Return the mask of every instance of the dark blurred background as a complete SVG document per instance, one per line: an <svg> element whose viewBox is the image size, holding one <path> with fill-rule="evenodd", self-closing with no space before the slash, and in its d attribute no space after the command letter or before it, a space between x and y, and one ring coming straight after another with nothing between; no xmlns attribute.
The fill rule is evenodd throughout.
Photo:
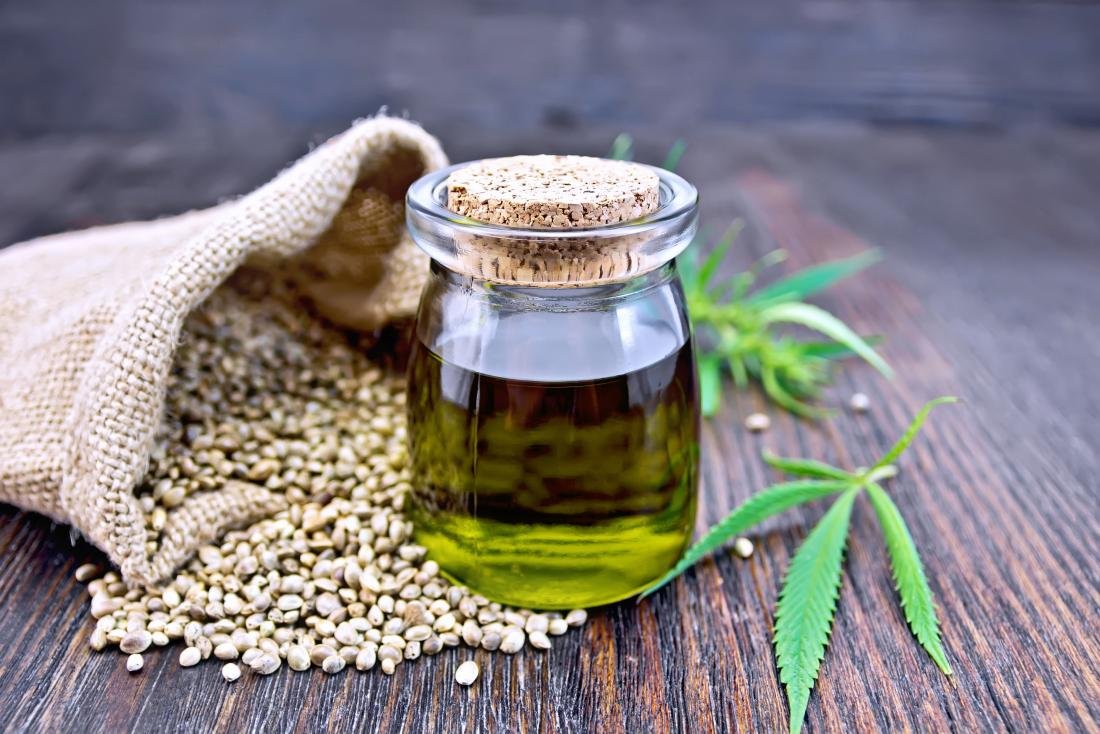
<svg viewBox="0 0 1100 734"><path fill-rule="evenodd" d="M471 125L487 130L567 128L602 122L623 127L662 125L686 131L699 124L813 119L979 126L1058 122L1087 125L1100 124L1100 11L1090 6L1044 2L885 2L850 0L775 0L756 2L445 2L366 3L361 0L279 3L250 0L187 3L114 0L80 3L50 1L6 4L0 16L4 107L0 119L6 137L23 138L55 134L134 133L198 130L211 135L287 127L329 132L382 105L411 114L434 130Z"/></svg>
<svg viewBox="0 0 1100 734"><path fill-rule="evenodd" d="M636 134L641 157L658 158L673 139L684 138L698 157L700 143L715 145L725 129L780 131L902 128L997 133L1100 125L1100 6L1041 2L889 2L846 0L769 0L765 2L423 2L377 3L348 0L305 2L141 2L129 0L9 2L0 7L0 155L6 180L0 198L0 244L59 229L198 206L247 190L322 139L382 107L417 120L441 138L454 159L519 150L562 150L603 153L617 131Z"/></svg>

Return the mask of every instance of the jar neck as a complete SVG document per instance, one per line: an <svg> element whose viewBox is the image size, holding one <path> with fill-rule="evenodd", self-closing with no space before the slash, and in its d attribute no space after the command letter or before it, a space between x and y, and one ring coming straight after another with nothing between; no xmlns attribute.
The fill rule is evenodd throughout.
<svg viewBox="0 0 1100 734"><path fill-rule="evenodd" d="M498 284L536 290L545 295L567 289L586 291L621 290L623 283L631 284L636 277L659 271L689 245L697 230L698 196L693 186L672 172L649 167L659 181L659 208L652 213L635 220L593 227L525 228L483 222L461 216L447 208L447 178L467 164L461 164L427 174L410 186L406 199L406 218L408 230L418 247L451 271ZM580 292L553 298L578 299L584 297ZM605 288L609 281L615 281L612 289Z"/></svg>
<svg viewBox="0 0 1100 734"><path fill-rule="evenodd" d="M521 308L528 307L535 310L578 310L590 305L605 305L609 302L637 297L655 288L663 287L677 277L675 260L671 260L651 271L623 280L581 287L559 287L504 284L487 279L479 278L452 270L439 261L431 259L431 273L448 287L461 288L472 296L507 303L510 308Z"/></svg>

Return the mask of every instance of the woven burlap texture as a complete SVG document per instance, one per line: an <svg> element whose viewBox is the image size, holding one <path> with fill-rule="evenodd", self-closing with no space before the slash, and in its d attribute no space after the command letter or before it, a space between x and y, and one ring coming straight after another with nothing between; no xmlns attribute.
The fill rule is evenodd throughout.
<svg viewBox="0 0 1100 734"><path fill-rule="evenodd" d="M167 379L185 318L242 264L276 269L292 278L321 313L347 326L368 329L413 313L426 273L426 260L408 238L403 227L403 190L419 175L447 164L437 140L411 122L385 117L364 120L319 147L252 194L214 208L150 222L122 224L32 240L0 251L0 500L74 526L108 555L131 585L154 584L164 579L199 547L229 529L279 510L284 500L262 487L239 481L189 498L171 513L155 556L145 554L145 519L133 491L145 473L164 402Z"/></svg>

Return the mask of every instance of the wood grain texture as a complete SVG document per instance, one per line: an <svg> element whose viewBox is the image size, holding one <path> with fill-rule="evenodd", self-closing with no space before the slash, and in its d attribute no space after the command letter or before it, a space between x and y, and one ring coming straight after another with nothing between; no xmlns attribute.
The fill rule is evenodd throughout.
<svg viewBox="0 0 1100 734"><path fill-rule="evenodd" d="M195 151L202 151L209 140L236 133L263 136L280 127L341 125L384 104L397 113L407 111L436 131L457 126L498 131L580 128L595 124L631 127L648 120L681 134L689 124L819 119L988 126L1054 121L1085 125L1100 124L1100 6L1086 2L968 0L957 2L830 0L771 0L765 3L727 0L583 2L405 0L402 4L323 0L272 7L262 0L152 4L135 0L100 0L93 5L40 0L0 4L0 135L20 137L199 130L205 134Z"/></svg>
<svg viewBox="0 0 1100 734"><path fill-rule="evenodd" d="M1100 358L1095 282L1100 273L1100 134L1069 130L995 137L944 131L798 128L770 131L711 128L692 136L683 171L704 193L706 220L717 230L734 215L746 216L749 225L734 258L737 267L777 245L791 251L791 268L881 245L888 260L818 300L862 332L888 335L883 351L899 376L888 382L860 364L843 370L827 400L839 406L857 389L872 396L872 410L859 417L843 410L820 424L796 420L768 406L757 392L729 393L722 413L704 426L701 528L777 477L759 459L761 448L853 466L869 463L892 442L921 402L939 394L958 394L965 403L939 408L888 486L921 549L941 614L955 684L946 681L911 638L896 604L884 548L869 504L857 501L834 633L807 716L807 731L1099 731L1100 703L1100 522L1097 518L1097 396L1090 379ZM758 550L748 561L721 552L646 602L600 609L582 630L557 639L553 651L508 657L459 650L400 666L397 675L290 673L224 684L214 664L181 670L174 650L149 653L141 675L126 674L122 655L91 653L85 595L71 577L76 565L99 554L42 519L0 507L0 730L129 731L354 731L689 732L772 731L785 728L786 704L777 680L770 635L775 601L786 563L824 507L817 504L771 520L753 534ZM30 190L54 190L55 204L0 204L5 233L58 229L83 221L171 211L202 198L186 184L200 181L209 199L260 180L283 161L244 150L186 165L186 149L168 140L136 162L126 156L136 141L100 141L72 157L73 143L39 144L25 183ZM565 138L499 138L452 130L454 158L537 150L602 153L610 130ZM481 685L460 690L451 679L458 663L472 655L483 664ZM659 131L639 135L642 157L653 161L674 133ZM744 416L758 409L773 416L773 429L757 436L740 427ZM87 166L126 186L85 188ZM0 145L0 164L28 159L28 147ZM170 165L184 168L176 181L157 185ZM276 138L272 154L292 144Z"/></svg>

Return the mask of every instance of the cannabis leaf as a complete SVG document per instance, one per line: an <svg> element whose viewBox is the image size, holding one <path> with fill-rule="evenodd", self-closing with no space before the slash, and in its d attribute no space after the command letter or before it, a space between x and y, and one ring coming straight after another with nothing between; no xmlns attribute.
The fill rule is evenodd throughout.
<svg viewBox="0 0 1100 734"><path fill-rule="evenodd" d="M729 539L769 517L797 505L843 491L849 487L849 481L804 480L775 485L753 496L707 532L703 537L688 550L678 564L663 577L644 591L641 598L651 594L717 548Z"/></svg>
<svg viewBox="0 0 1100 734"><path fill-rule="evenodd" d="M896 505L878 483L897 475L896 461L912 443L935 406L956 401L954 397L942 397L928 402L920 409L899 440L871 468L849 472L813 459L782 458L765 452L764 461L780 471L805 478L773 485L747 499L697 541L670 572L644 591L642 597L653 593L717 548L759 522L792 507L834 494L841 494L804 541L790 562L777 605L774 640L780 680L786 688L790 711L790 732L800 730L812 688L817 678L832 626L852 507L857 497L866 490L884 537L902 610L913 635L935 664L948 676L952 672L942 645L933 596L912 537Z"/></svg>
<svg viewBox="0 0 1100 734"><path fill-rule="evenodd" d="M721 408L721 374L728 371L738 387L746 387L750 379L757 379L770 399L787 410L806 417L819 417L827 413L811 404L831 378L832 363L852 356L864 359L888 378L892 370L873 348L879 340L860 337L834 315L803 301L882 259L877 250L809 267L750 292L761 272L783 261L787 254L780 249L767 254L746 271L721 279L716 275L743 224L737 220L704 259L699 254L705 238L699 238L676 260L697 342L702 413L710 418ZM634 140L624 132L614 139L608 157L619 160L633 160ZM800 326L822 333L830 341L808 342L794 340L784 333L788 326ZM675 171L687 147L683 140L674 141L661 167Z"/></svg>
<svg viewBox="0 0 1100 734"><path fill-rule="evenodd" d="M686 150L686 144L682 139L678 139L670 149L665 159L661 165L661 167L667 170L674 171L677 167L681 158Z"/></svg>
<svg viewBox="0 0 1100 734"><path fill-rule="evenodd" d="M757 379L770 399L793 413L808 417L820 417L826 412L810 404L830 380L832 362L853 356L862 358L888 377L892 376L889 366L872 348L879 341L860 337L831 313L803 301L877 262L881 255L875 250L803 269L749 293L761 272L787 258L782 249L767 254L748 270L723 279L716 276L743 223L737 220L704 259L698 255L704 238L699 238L676 260L697 342L702 413L710 418L721 408L721 374L727 370L739 388L747 386L750 379ZM634 140L624 132L616 137L608 154L611 159L633 160ZM827 336L827 342L804 342L795 340L784 334L784 327L794 325L808 328ZM661 166L675 171L687 147L683 140L675 141Z"/></svg>
<svg viewBox="0 0 1100 734"><path fill-rule="evenodd" d="M957 402L958 398L951 396L944 396L929 401L920 409L902 436L895 445L874 464L873 469L893 464L897 459L908 447L916 437L932 410L939 405Z"/></svg>
<svg viewBox="0 0 1100 734"><path fill-rule="evenodd" d="M942 672L948 675L952 672L941 643L938 620L936 616L933 599L917 550L903 518L893 501L880 486L872 482L867 484L868 496L878 518L891 561L893 573L903 612L913 634Z"/></svg>
<svg viewBox="0 0 1100 734"><path fill-rule="evenodd" d="M698 360L701 411L706 415L714 414L718 408L715 402L721 398L721 361L714 355L701 355Z"/></svg>
<svg viewBox="0 0 1100 734"><path fill-rule="evenodd" d="M615 160L631 160L633 156L633 137L625 133L620 133L613 141L608 157Z"/></svg>
<svg viewBox="0 0 1100 734"><path fill-rule="evenodd" d="M797 733L804 718L810 692L818 674L830 633L841 580L841 567L852 507L859 489L848 489L829 510L805 540L790 563L777 607L774 639L781 682L786 686L790 711L790 730Z"/></svg>
<svg viewBox="0 0 1100 734"><path fill-rule="evenodd" d="M856 478L852 474L815 460L807 459L784 458L776 456L765 450L762 455L765 462L774 468L789 474L812 477L837 479L847 481Z"/></svg>
<svg viewBox="0 0 1100 734"><path fill-rule="evenodd" d="M634 152L633 147L633 138L629 134L620 133L613 141L608 157L614 160L632 160ZM674 142L661 165L665 170L674 171L678 165L687 147L686 143L681 138Z"/></svg>
<svg viewBox="0 0 1100 734"><path fill-rule="evenodd" d="M825 290L833 284L842 279L855 274L880 260L882 255L876 250L871 250L849 258L837 260L806 268L796 273L776 281L770 285L757 290L748 300L758 303L767 303L794 300L801 300Z"/></svg>
<svg viewBox="0 0 1100 734"><path fill-rule="evenodd" d="M783 250L770 253L747 270L724 279L716 276L742 225L737 221L702 260L695 254L700 246L696 244L677 260L688 308L701 354L725 366L738 386L744 386L750 377L758 380L769 397L780 406L799 415L815 417L824 413L809 403L829 380L833 361L853 356L860 357L889 378L893 373L874 348L875 339L864 339L828 311L803 301L880 260L877 250L803 269L764 288L751 290L760 273L786 258ZM703 379L701 389L704 416L713 416L720 407L721 397L710 392L717 383L710 374ZM830 341L802 342L789 337L783 327L800 326L822 334Z"/></svg>
<svg viewBox="0 0 1100 734"><path fill-rule="evenodd" d="M887 377L892 377L892 370L865 341L840 320L820 307L800 302L784 302L766 307L760 312L760 316L765 324L778 323L788 323L799 324L815 330L833 339L836 343L845 347L864 359Z"/></svg>

